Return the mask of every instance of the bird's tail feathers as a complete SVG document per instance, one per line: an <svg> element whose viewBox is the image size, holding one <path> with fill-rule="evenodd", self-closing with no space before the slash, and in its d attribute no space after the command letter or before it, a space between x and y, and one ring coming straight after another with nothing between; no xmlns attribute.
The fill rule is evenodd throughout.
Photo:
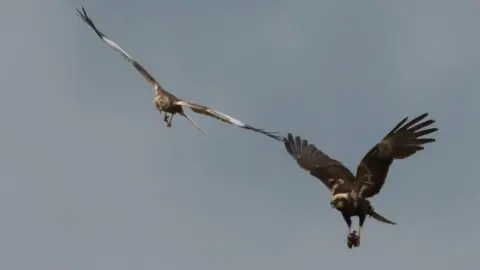
<svg viewBox="0 0 480 270"><path fill-rule="evenodd" d="M191 119L184 111L179 114L183 116L190 122L190 123L196 127L199 131L205 135L207 134L192 120L194 119Z"/></svg>
<svg viewBox="0 0 480 270"><path fill-rule="evenodd" d="M383 223L391 224L392 225L396 225L396 223L392 221L389 220L378 213L376 212L372 209L370 213L369 214L370 216L378 221L382 222Z"/></svg>

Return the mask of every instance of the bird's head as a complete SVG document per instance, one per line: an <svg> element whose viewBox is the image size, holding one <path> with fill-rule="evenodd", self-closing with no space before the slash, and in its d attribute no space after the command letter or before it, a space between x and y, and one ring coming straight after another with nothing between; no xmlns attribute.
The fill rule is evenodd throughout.
<svg viewBox="0 0 480 270"><path fill-rule="evenodd" d="M154 99L154 104L155 106L159 111L167 109L172 106L173 102L172 101L168 96L164 95L156 95Z"/></svg>
<svg viewBox="0 0 480 270"><path fill-rule="evenodd" d="M330 201L330 203L331 207L336 209L340 210L345 207L346 203L346 199L344 198L337 198Z"/></svg>
<svg viewBox="0 0 480 270"><path fill-rule="evenodd" d="M330 203L331 207L339 210L343 209L346 205L348 201L348 194L344 193L342 194L336 194L333 196L332 197Z"/></svg>

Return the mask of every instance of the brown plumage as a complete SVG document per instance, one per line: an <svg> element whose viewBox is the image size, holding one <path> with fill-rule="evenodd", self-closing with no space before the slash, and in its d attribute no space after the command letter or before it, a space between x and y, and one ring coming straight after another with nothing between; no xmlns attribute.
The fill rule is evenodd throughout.
<svg viewBox="0 0 480 270"><path fill-rule="evenodd" d="M360 245L360 234L367 215L383 223L396 224L377 213L367 199L379 193L385 182L390 167L395 159L404 159L424 149L425 144L435 142L435 138L423 138L423 136L436 132L438 128L427 128L436 121L430 119L422 122L429 114L425 113L407 122L407 117L402 120L365 155L358 166L356 176L340 162L330 157L304 139L289 133L284 142L287 152L297 161L298 165L320 180L332 193L331 206L340 211L348 226L349 233L347 237L347 243L349 247ZM351 216L359 216L359 230L357 237L351 234Z"/></svg>
<svg viewBox="0 0 480 270"><path fill-rule="evenodd" d="M205 132L184 112L184 107L189 107L193 112L215 118L219 120L236 126L245 129L261 133L270 137L271 138L281 141L283 137L279 135L275 135L276 132L270 132L245 124L239 120L232 117L226 114L206 106L183 100L168 92L159 84L149 72L130 56L127 52L101 32L100 32L82 6L82 10L77 9L78 16L95 31L99 38L113 49L119 53L133 65L136 70L143 76L154 89L154 97L153 102L155 107L160 113L165 112L164 120L166 123L167 127L171 127L173 116L176 114L183 116L201 132L205 134Z"/></svg>

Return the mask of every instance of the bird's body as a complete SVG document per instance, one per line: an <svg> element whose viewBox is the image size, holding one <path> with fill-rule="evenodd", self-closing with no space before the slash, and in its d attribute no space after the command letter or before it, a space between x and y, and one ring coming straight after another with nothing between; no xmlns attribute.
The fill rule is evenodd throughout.
<svg viewBox="0 0 480 270"><path fill-rule="evenodd" d="M171 127L172 120L174 115L176 114L185 115L185 113L182 106L174 104L178 99L173 95L167 92L157 92L154 97L153 102L153 103L155 107L160 113L164 112L165 113L164 120L167 124L167 127Z"/></svg>
<svg viewBox="0 0 480 270"><path fill-rule="evenodd" d="M396 224L377 213L368 199L379 193L385 182L390 167L395 159L404 159L424 149L423 144L431 143L436 140L432 138L421 138L422 136L436 132L437 128L423 129L435 122L434 120L421 121L429 114L425 113L406 123L408 118L403 118L383 139L367 152L358 166L355 175L340 162L330 157L304 139L289 133L287 138L284 138L284 144L287 151L297 162L299 166L320 180L331 192L331 198L330 203L332 207L340 211L348 227L347 244L349 248L360 245L360 234L367 215L381 222L389 224ZM355 231L351 234L351 219L354 215L359 217L359 230L357 235Z"/></svg>
<svg viewBox="0 0 480 270"><path fill-rule="evenodd" d="M173 116L176 114L183 116L201 132L205 134L203 130L184 112L184 107L190 108L193 112L215 118L219 120L236 126L245 129L261 133L269 137L281 141L283 136L275 135L276 132L268 132L262 129L256 128L219 111L206 106L184 100L165 90L146 69L130 56L127 52L101 32L100 32L82 6L82 10L77 10L78 14L83 21L93 29L99 38L133 65L134 68L147 80L154 90L154 94L153 103L156 109L161 113L165 113L164 120L167 127L171 127Z"/></svg>
<svg viewBox="0 0 480 270"><path fill-rule="evenodd" d="M331 206L339 211L343 214L349 217L357 216L359 217L365 214L368 210L370 206L370 202L366 199L362 198L355 203L352 199L350 193L339 193L332 195L330 203Z"/></svg>
<svg viewBox="0 0 480 270"><path fill-rule="evenodd" d="M351 235L355 235L355 243L353 246L359 247L360 243L360 234L367 216L371 216L380 221L394 225L395 223L383 217L376 213L369 200L363 198L359 198L355 201L350 193L337 193L332 195L330 203L331 207L337 210L341 213L343 218L347 224L349 230L348 233L347 238L354 237ZM359 229L358 234L355 230L353 233L351 232L352 218L356 216L359 220Z"/></svg>

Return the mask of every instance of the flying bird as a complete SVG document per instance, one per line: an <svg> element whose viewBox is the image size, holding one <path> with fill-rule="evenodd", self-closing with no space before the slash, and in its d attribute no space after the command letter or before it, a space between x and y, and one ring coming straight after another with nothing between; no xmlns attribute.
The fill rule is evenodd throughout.
<svg viewBox="0 0 480 270"><path fill-rule="evenodd" d="M82 6L82 10L77 9L77 15L87 24L93 29L100 39L108 45L114 50L122 55L126 60L130 62L133 66L148 82L154 88L154 97L153 102L155 107L160 113L165 112L164 121L167 127L171 127L173 116L176 114L183 116L201 132L204 134L206 133L184 112L184 107L190 108L193 112L209 116L244 129L250 130L261 133L279 141L283 141L283 137L275 134L277 132L270 132L250 126L226 114L206 106L187 101L180 98L165 90L154 78L151 74L118 45L101 32L94 24L90 17L87 14L84 8Z"/></svg>
<svg viewBox="0 0 480 270"><path fill-rule="evenodd" d="M319 149L313 144L309 144L307 140L289 133L284 140L284 145L287 151L297 162L299 166L321 181L331 192L330 206L340 211L348 227L347 244L349 248L360 245L360 234L367 215L381 222L394 225L396 224L376 212L371 204L367 199L372 197L379 193L385 182L390 167L394 160L405 159L424 149L424 144L435 142L435 138L427 138L421 137L437 131L439 129L428 127L436 121L431 119L422 122L429 114L425 113L407 122L407 116L397 124L390 132L365 154L357 168L355 175L340 162L330 157ZM359 232L351 232L352 216L359 216Z"/></svg>

